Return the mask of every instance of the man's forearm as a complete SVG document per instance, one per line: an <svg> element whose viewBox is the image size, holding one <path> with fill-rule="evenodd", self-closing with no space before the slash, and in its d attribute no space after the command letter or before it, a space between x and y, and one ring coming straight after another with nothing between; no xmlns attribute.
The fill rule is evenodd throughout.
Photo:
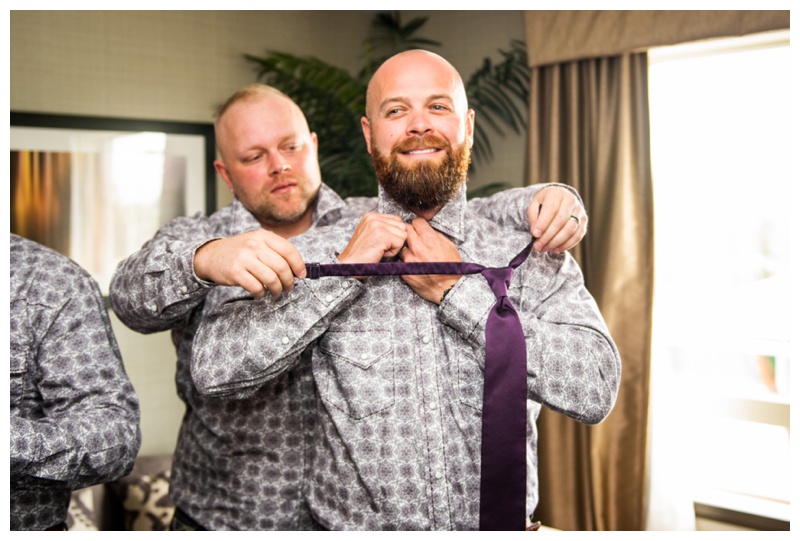
<svg viewBox="0 0 800 541"><path fill-rule="evenodd" d="M557 183L544 183L503 190L484 198L475 198L468 201L468 209L502 226L521 231L529 231L531 226L528 216L527 210L537 193L546 188L557 187L567 190L577 198L581 205L584 205L577 191L569 186Z"/></svg>
<svg viewBox="0 0 800 541"><path fill-rule="evenodd" d="M209 233L201 228L195 229L185 227L180 230L181 235L174 235L175 231L160 232L139 251L127 258L118 265L110 284L110 301L115 314L128 326L136 331L145 333L163 331L171 328L178 322L184 322L190 314L205 298L212 286L197 278L193 269L194 254L197 248L213 238Z"/></svg>
<svg viewBox="0 0 800 541"><path fill-rule="evenodd" d="M206 314L194 340L191 365L192 375L195 385L202 394L244 398L295 364L303 351L326 330L332 318L361 293L363 287L357 280L350 278L327 278L319 280L300 281L292 291L284 293L276 299L269 297L257 300L248 297L243 289L239 299L231 300Z"/></svg>
<svg viewBox="0 0 800 541"><path fill-rule="evenodd" d="M528 348L528 396L551 409L587 424L597 424L610 413L616 400L620 381L620 359L619 354L596 304L583 285L583 279L577 263L568 254L553 281L548 284L526 283L522 289L518 309L522 315L523 328ZM556 262L558 256L545 256Z"/></svg>

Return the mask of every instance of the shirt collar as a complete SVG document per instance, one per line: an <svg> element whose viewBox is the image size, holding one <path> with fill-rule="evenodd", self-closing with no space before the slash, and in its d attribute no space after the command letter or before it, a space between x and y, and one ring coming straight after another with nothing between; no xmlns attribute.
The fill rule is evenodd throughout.
<svg viewBox="0 0 800 541"><path fill-rule="evenodd" d="M334 218L338 217L339 213L345 206L345 201L332 189L322 182L314 204L314 210L312 218L313 227L324 225L328 225L332 214Z"/></svg>
<svg viewBox="0 0 800 541"><path fill-rule="evenodd" d="M463 183L456 194L429 222L431 227L445 234L459 242L465 240L465 227L464 223L466 210L466 183ZM385 214L394 214L403 218L404 222L410 222L417 215L403 208L389 197L379 185L379 195L378 212Z"/></svg>

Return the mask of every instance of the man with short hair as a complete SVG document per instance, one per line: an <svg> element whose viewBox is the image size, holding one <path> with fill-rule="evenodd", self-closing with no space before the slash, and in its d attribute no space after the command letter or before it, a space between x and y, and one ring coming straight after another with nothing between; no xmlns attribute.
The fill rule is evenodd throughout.
<svg viewBox="0 0 800 541"><path fill-rule="evenodd" d="M234 402L261 393L293 370L311 367L316 391L309 474L304 494L314 518L327 529L415 529L430 530L477 529L479 524L484 367L487 362L487 317L498 300L483 275L326 276L317 280L303 279L304 271L294 268L295 287L276 298L255 299L239 290L207 312L194 341L191 374L200 393ZM525 418L528 432L527 502L523 478L517 516L507 527L521 529L537 504L536 420L542 404L585 423L600 423L612 409L619 387L620 357L599 311L586 289L577 263L567 254L525 253L530 233L507 229L468 210L465 185L475 121L459 74L444 58L418 49L393 56L376 71L368 87L366 116L361 125L378 174L379 199L376 211L310 230L291 240L304 261L339 270L353 263L373 273L387 257L405 263L470 261L488 268L504 267L518 254L527 256L510 278L507 296L518 310L527 362L527 398L520 392L520 448L525 450Z"/></svg>
<svg viewBox="0 0 800 541"><path fill-rule="evenodd" d="M317 141L298 106L285 95L266 85L251 85L234 94L221 108L215 122L219 159L215 163L218 172L235 197L233 203L210 216L197 215L173 220L139 251L120 264L111 282L111 304L122 322L142 333L171 330L178 355L176 384L186 408L173 461L171 495L177 506L174 529L255 530L304 530L319 527L306 509L302 492L314 450L314 388L310 365L298 365L242 400L229 400L201 395L192 381L189 362L193 340L206 314L243 289L255 298L277 297L294 287L294 276L305 277L304 261L289 239L304 231L361 215L375 206L376 199L352 198L344 201L322 182L317 157ZM543 205L541 214L533 214L546 248L564 250L577 243L585 231L586 214L574 193L558 187L545 189L540 186L513 190L472 204L499 221L506 220L528 231L528 208Z"/></svg>

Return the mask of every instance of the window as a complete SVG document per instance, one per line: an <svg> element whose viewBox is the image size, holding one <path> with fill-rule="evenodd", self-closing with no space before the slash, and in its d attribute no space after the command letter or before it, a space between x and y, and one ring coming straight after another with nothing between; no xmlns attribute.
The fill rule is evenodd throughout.
<svg viewBox="0 0 800 541"><path fill-rule="evenodd" d="M655 291L653 325L652 419L653 501L685 502L780 521L789 521L790 480L789 427L790 383L789 325L790 227L790 73L789 32L651 50L650 57L651 144L655 209Z"/></svg>

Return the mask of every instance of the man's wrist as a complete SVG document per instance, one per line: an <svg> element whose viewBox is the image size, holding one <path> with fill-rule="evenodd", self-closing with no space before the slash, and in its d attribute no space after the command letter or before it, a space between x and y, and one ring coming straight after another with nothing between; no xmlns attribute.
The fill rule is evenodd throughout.
<svg viewBox="0 0 800 541"><path fill-rule="evenodd" d="M192 272L196 280L205 285L215 285L215 283L208 275L205 271L203 264L204 262L203 258L207 255L207 247L217 241L222 239L218 237L205 241L194 249L192 257Z"/></svg>
<svg viewBox="0 0 800 541"><path fill-rule="evenodd" d="M444 302L445 298L452 289L453 289L454 285L453 285L444 290L444 291L441 297L439 304L441 304Z"/></svg>

